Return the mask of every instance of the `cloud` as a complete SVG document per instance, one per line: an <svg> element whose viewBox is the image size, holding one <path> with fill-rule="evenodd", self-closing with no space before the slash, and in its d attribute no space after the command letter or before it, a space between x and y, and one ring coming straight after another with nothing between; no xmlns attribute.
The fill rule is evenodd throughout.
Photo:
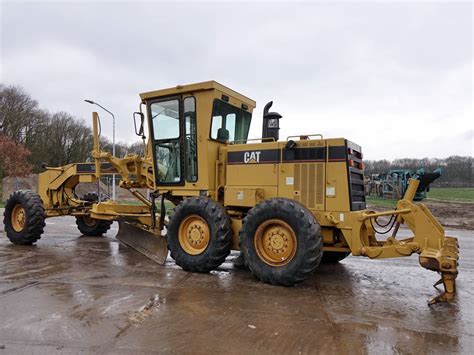
<svg viewBox="0 0 474 355"><path fill-rule="evenodd" d="M274 100L274 109L283 115L281 136L304 133L323 133L326 137L343 136L362 145L367 159L407 157L443 157L453 154L472 155L472 135L461 139L465 133L473 129L472 94L472 3L335 3L190 3L109 2L31 3L2 3L1 26L1 82L23 85L43 106L52 110L65 110L89 120L91 107L81 101L90 98L113 110L118 116L117 137L124 141L133 141L131 115L138 107L138 93L179 84L214 79L256 100L258 104L250 134L255 137L261 135L261 110L266 102ZM106 122L103 131L111 133L111 126Z"/></svg>

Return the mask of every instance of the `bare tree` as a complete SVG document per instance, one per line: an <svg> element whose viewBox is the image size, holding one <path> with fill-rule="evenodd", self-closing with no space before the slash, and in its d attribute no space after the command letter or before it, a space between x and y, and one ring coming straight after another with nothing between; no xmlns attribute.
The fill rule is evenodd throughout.
<svg viewBox="0 0 474 355"><path fill-rule="evenodd" d="M90 155L92 150L92 134L90 128L87 127L83 121L76 119L68 113L63 112L59 112L52 115L46 129L47 138L48 144L44 147L46 148L44 157L49 165L58 166L76 162L86 161Z"/></svg>
<svg viewBox="0 0 474 355"><path fill-rule="evenodd" d="M25 138L36 123L38 106L37 101L32 99L22 88L13 86L0 86L0 130L5 136L9 137L18 142L23 142Z"/></svg>

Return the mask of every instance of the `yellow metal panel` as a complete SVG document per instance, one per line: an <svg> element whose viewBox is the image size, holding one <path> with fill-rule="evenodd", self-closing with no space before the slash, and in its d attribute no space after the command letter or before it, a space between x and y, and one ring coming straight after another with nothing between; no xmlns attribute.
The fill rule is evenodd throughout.
<svg viewBox="0 0 474 355"><path fill-rule="evenodd" d="M329 162L326 166L326 210L331 211L350 211L350 207L349 188L347 176L347 169L346 162Z"/></svg>
<svg viewBox="0 0 474 355"><path fill-rule="evenodd" d="M277 185L273 186L260 186L256 188L249 188L246 186L226 186L225 191L224 202L225 206L238 207L253 207L260 202L265 199L273 198L278 196Z"/></svg>
<svg viewBox="0 0 474 355"><path fill-rule="evenodd" d="M331 139L326 139L327 145L330 146L341 146L345 145L345 138L329 138Z"/></svg>
<svg viewBox="0 0 474 355"><path fill-rule="evenodd" d="M225 187L224 204L227 206L233 206L252 207L265 198L264 191L265 190L257 188L237 187L230 187Z"/></svg>
<svg viewBox="0 0 474 355"><path fill-rule="evenodd" d="M250 164L248 165L227 165L227 169L226 173L227 179L226 185L231 186L235 185L260 187L261 186L277 186L278 168L278 164Z"/></svg>
<svg viewBox="0 0 474 355"><path fill-rule="evenodd" d="M39 176L38 177L38 193L40 196L46 208L51 206L50 199L47 192L49 187L50 182L57 178L61 173L61 171L59 170L47 170L37 175Z"/></svg>
<svg viewBox="0 0 474 355"><path fill-rule="evenodd" d="M247 104L249 107L253 108L257 105L255 101L225 86L214 81L208 81L199 83L183 85L178 85L172 88L163 89L159 90L142 93L140 95L141 99L144 100L160 97L193 93L209 90L218 90L229 96L233 97Z"/></svg>
<svg viewBox="0 0 474 355"><path fill-rule="evenodd" d="M184 189L183 187L174 188L173 187L171 191L173 196L197 196L201 195L199 190L195 190L187 189L185 185ZM165 193L169 191L170 187L166 187L164 188L158 188L156 191L159 193Z"/></svg>
<svg viewBox="0 0 474 355"><path fill-rule="evenodd" d="M258 143L237 144L233 144L228 146L228 150L229 152L238 151L247 151L260 150L264 150L277 149L279 146L278 142L266 142L262 143L258 142Z"/></svg>
<svg viewBox="0 0 474 355"><path fill-rule="evenodd" d="M79 182L82 183L91 183L97 180L96 179L93 175L79 175Z"/></svg>
<svg viewBox="0 0 474 355"><path fill-rule="evenodd" d="M326 165L326 187L325 191L326 201L326 211L350 211L349 183L347 173L347 163L344 161L329 161ZM345 141L343 138L327 139L327 151L329 151L331 146L336 147L345 145Z"/></svg>
<svg viewBox="0 0 474 355"><path fill-rule="evenodd" d="M275 163L262 162L259 159L264 156L266 151L274 150L278 148L278 142L269 142L271 143L245 144L228 145L227 150L228 153L238 153L242 154L243 160L236 164L228 161L226 168L226 185L231 186L235 185L240 186L251 186L255 187L268 186L277 186L278 182L278 170L279 164Z"/></svg>
<svg viewBox="0 0 474 355"><path fill-rule="evenodd" d="M295 179L294 170L295 164L291 163L287 163L285 164L280 164L280 170L278 178L278 196L286 198L293 199L296 197L295 192Z"/></svg>

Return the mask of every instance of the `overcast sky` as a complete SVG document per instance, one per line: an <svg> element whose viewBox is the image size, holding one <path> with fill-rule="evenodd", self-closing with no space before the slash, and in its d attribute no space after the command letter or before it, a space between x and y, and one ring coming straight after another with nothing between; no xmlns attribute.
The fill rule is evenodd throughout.
<svg viewBox="0 0 474 355"><path fill-rule="evenodd" d="M266 102L274 100L273 110L282 113L281 137L303 133L321 133L326 137L345 137L361 145L366 159L381 159L437 157L442 158L451 155L474 155L473 136L473 7L472 3L383 3L324 3L266 2L262 3L142 2L15 2L0 0L1 42L0 81L4 84L22 85L44 108L54 111L62 110L90 121L91 106L83 102L84 98L94 99L117 114L117 140L134 142L132 115L139 103L138 93L183 84L214 79L257 101L250 136L261 137L262 109ZM103 131L111 136L111 124L104 123Z"/></svg>

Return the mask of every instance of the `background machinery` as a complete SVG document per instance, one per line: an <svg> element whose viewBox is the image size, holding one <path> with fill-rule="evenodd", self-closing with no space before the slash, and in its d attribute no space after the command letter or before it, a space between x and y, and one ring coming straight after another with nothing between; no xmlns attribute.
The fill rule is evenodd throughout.
<svg viewBox="0 0 474 355"><path fill-rule="evenodd" d="M279 140L279 113L269 111L271 102L264 109L263 138L247 139L255 101L213 81L141 93L140 111L134 114L135 132L144 140L145 156L131 155L119 158L101 150L99 144L98 113L93 113L94 148L92 154L94 163L81 163L47 169L39 177L38 193L27 191L15 191L7 201L4 217L5 230L9 239L15 244L34 244L43 232L45 218L66 215L76 216L81 233L88 235L99 235L105 232L113 221L119 221L118 239L163 265L168 253L183 269L195 272L207 272L218 267L233 250L240 250L251 272L261 281L279 285L293 285L306 279L322 262L337 262L350 254L374 259L400 257L418 254L421 266L441 274L444 292L430 302L450 301L454 296L458 254L457 239L445 236L443 228L424 205L412 203L420 181L412 180L395 210L377 213L366 209L361 146L343 138L324 139L320 134L310 134ZM80 182L95 182L103 174L112 172L121 176L119 187L129 190L142 204L132 205L100 200L97 195L80 198L73 191ZM385 240L378 240L375 224L389 227L394 232ZM413 234L409 238L397 239L397 233L403 223ZM165 204L170 202L176 206L167 220ZM148 188L151 192L147 197L138 188ZM382 224L378 218L387 218L389 222Z"/></svg>
<svg viewBox="0 0 474 355"><path fill-rule="evenodd" d="M410 179L415 179L420 181L417 190L413 199L415 201L421 201L426 198L429 191L430 185L432 183L441 176L442 172L441 168L438 168L432 172L426 172L422 167L414 172L406 169L399 169L391 170L386 173L376 174L372 174L366 181L367 186L366 187L367 194L392 199L398 199L402 198L409 186Z"/></svg>

